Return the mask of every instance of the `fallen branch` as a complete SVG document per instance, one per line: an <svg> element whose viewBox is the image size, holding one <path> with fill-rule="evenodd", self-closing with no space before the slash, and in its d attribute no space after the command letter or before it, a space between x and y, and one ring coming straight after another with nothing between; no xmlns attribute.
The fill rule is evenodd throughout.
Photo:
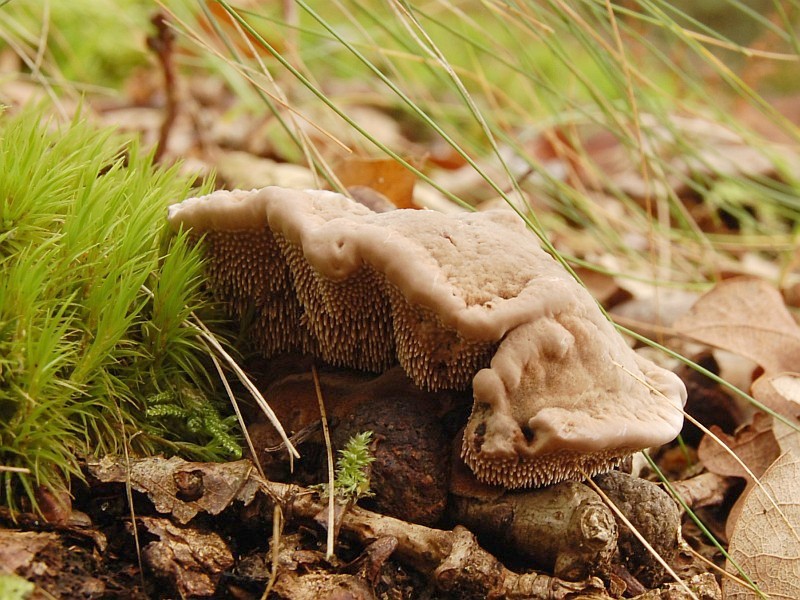
<svg viewBox="0 0 800 600"><path fill-rule="evenodd" d="M395 556L404 562L431 576L437 586L443 591L458 592L460 598L498 598L544 600L576 599L582 597L607 598L602 581L595 577L579 582L567 582L544 574L534 573L518 574L509 570L492 555L479 546L474 535L464 527L458 525L452 530L441 530L406 522L354 506L341 517L341 532L354 538L365 545L387 536L398 540ZM260 481L263 491L270 497L280 502L286 515L313 518L326 508L317 495L299 486L266 481Z"/></svg>
<svg viewBox="0 0 800 600"><path fill-rule="evenodd" d="M540 573L516 573L508 569L494 556L482 548L469 530L459 524L451 530L441 530L374 513L356 506L339 512L336 522L342 535L368 546L379 540L396 539L393 556L429 577L439 589L464 599L495 598L538 600L610 600L603 581L596 576L573 582ZM131 488L146 494L160 513L168 513L181 524L188 524L200 511L216 516L237 502L247 505L260 497L269 505L266 514L272 515L277 505L287 521L298 518L325 524L316 517L328 509L316 492L296 485L268 481L258 475L250 460L242 460L230 463L191 463L177 457L138 459L125 464L112 456L87 465L92 476L103 482L129 483ZM719 599L713 576L707 573L686 581L700 600ZM689 597L685 591L665 586L659 600L682 600ZM647 592L641 599L654 597ZM707 575L711 581L702 580Z"/></svg>
<svg viewBox="0 0 800 600"><path fill-rule="evenodd" d="M357 507L342 512L339 522L341 533L367 545L383 538L394 538L398 541L394 556L432 578L436 586L445 591L457 593L460 598L498 598L544 600L576 600L581 598L608 599L603 583L599 578L591 577L583 581L569 582L543 574L535 573L518 574L509 570L494 556L479 546L474 535L461 525L451 530L440 530L382 515ZM275 504L280 505L286 521L296 518L313 520L327 508L316 492L296 485L268 481L260 477L250 461L243 460L225 464L188 462L176 457L166 459L158 457L131 461L129 467L110 456L87 465L91 475L103 482L129 483L133 489L147 494L159 512L172 514L179 523L186 524L201 511L215 516L237 501L249 504L262 492L270 505L270 515ZM191 494L181 486L188 479L184 474L191 474Z"/></svg>

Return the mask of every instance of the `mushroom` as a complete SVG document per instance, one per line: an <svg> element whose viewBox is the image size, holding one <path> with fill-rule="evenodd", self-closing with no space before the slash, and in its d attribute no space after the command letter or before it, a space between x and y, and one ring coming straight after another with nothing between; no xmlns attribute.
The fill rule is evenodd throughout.
<svg viewBox="0 0 800 600"><path fill-rule="evenodd" d="M547 253L513 213L504 210L448 215L431 211L401 210L377 214L335 192L293 190L270 187L251 191L220 191L169 207L169 222L174 229L186 228L205 248L209 281L218 296L230 302L234 316L255 315L250 333L266 356L292 351L308 352L332 364L379 372L399 363L416 385L424 389L465 389L472 385L474 404L463 438L462 456L479 480L511 488L537 486L607 471L632 452L671 441L681 429L686 392L679 377L633 352L600 310L591 295Z"/></svg>

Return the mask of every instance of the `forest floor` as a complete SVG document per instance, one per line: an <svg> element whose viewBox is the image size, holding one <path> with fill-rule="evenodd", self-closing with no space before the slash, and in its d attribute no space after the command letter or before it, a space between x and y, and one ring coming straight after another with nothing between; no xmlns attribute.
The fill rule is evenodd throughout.
<svg viewBox="0 0 800 600"><path fill-rule="evenodd" d="M84 459L85 481L74 481L71 499L40 495L41 514L0 510L0 572L19 576L0 578L0 598L309 598L350 599L571 598L703 599L759 597L741 580L745 574L775 598L800 598L796 569L800 556L800 436L800 325L800 254L796 226L748 235L743 217L722 209L690 187L676 182L672 190L698 229L735 249L714 257L715 286L659 286L644 278L614 277L620 261L588 229L555 212L548 198L529 196L557 251L607 266L606 273L574 265L590 292L617 323L701 365L702 373L633 341L637 350L677 373L688 387L687 421L679 441L651 450L652 465L637 454L612 475L595 478L596 485L568 483L541 490L476 492L464 484L455 447L472 403L469 394L419 392L397 373L370 376L322 365L318 375L305 357L269 362L254 358L245 365L299 448L303 459L290 467L287 452L256 407L243 404L259 465L247 458L229 463L193 463L178 458L118 456ZM163 165L183 160L181 169L201 179L214 175L217 188L246 190L272 185L296 188L322 187L315 175L283 147L273 119L260 112L238 109L236 91L220 76L175 71L169 37L163 29L151 37L152 65L135 71L117 97L59 95L51 107L54 120L68 119L78 111L91 121L138 136ZM725 125L709 119L675 117L663 130L699 141L691 156L671 155L671 168L709 179L731 174L766 185L786 183L784 173L800 166L800 149L792 137L753 113L740 115L782 159L777 162ZM527 141L528 149L573 187L583 189L609 220L624 222L628 207L608 191L609 180L643 207L649 185L636 164L621 162L620 141L606 131L584 133L582 154L567 154L564 132L546 129ZM350 109L360 125L403 156L412 156L433 182L476 205L499 202L492 187L441 140L417 136L399 117L353 83ZM351 155L334 168L341 183L354 197L372 206L460 211L445 195L389 159ZM315 382L324 388L334 454L356 433L373 430L373 496L334 505L335 554L328 554L329 504L317 486L327 480L326 444L320 424ZM45 87L23 75L29 70L13 50L0 51L0 103L11 113L49 98ZM311 134L322 154L335 155L333 139L349 139L351 129L320 115ZM775 102L785 119L800 125L800 98L788 96ZM630 248L653 249L648 231L624 230ZM595 529L589 532L569 520L590 510ZM656 548L652 553L630 532L628 521ZM730 390L729 382L757 399L755 406ZM603 494L619 505L624 517L606 510ZM602 184L594 178L589 163L607 168ZM493 176L502 168L489 160L480 166ZM744 205L752 218L762 219L759 205ZM522 169L519 181L535 177Z"/></svg>

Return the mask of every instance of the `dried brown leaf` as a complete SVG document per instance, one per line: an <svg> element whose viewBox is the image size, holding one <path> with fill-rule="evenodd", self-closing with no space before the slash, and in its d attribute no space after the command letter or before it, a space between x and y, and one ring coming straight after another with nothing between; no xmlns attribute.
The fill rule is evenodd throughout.
<svg viewBox="0 0 800 600"><path fill-rule="evenodd" d="M706 344L727 350L753 360L769 373L793 371L800 362L800 328L787 310L780 294L773 286L760 279L744 277L722 281L698 300L689 312L674 323L677 330L688 337Z"/></svg>
<svg viewBox="0 0 800 600"><path fill-rule="evenodd" d="M53 533L28 532L0 529L0 573L7 573L22 572L26 569L30 568L37 555L50 545L58 543L58 536Z"/></svg>
<svg viewBox="0 0 800 600"><path fill-rule="evenodd" d="M610 274L587 268L579 267L574 270L579 278L597 300L602 304L604 308L609 309L625 301L630 300L633 296L630 291L621 287L616 278Z"/></svg>
<svg viewBox="0 0 800 600"><path fill-rule="evenodd" d="M795 600L800 597L800 488L800 458L789 452L784 454L770 466L761 478L762 487L754 487L746 497L741 515L731 538L729 553L731 558L757 585L772 600ZM723 583L723 593L726 600L749 600L761 597L754 591L744 587L727 578ZM727 571L738 574L729 560Z"/></svg>
<svg viewBox="0 0 800 600"><path fill-rule="evenodd" d="M69 491L65 489L49 489L43 486L39 486L36 490L35 494L37 506L43 517L48 523L58 525L68 525L72 516L72 501Z"/></svg>
<svg viewBox="0 0 800 600"><path fill-rule="evenodd" d="M247 505L254 498L259 484L250 476L254 467L248 459L227 463L189 463L177 457L166 459L157 457L131 461L129 471L121 458L110 456L88 465L90 473L101 482L129 482L133 489L148 495L157 510L162 513L170 513L182 524L188 523L198 512L207 512L213 515L219 514L237 499Z"/></svg>
<svg viewBox="0 0 800 600"><path fill-rule="evenodd" d="M416 176L402 165L393 159L377 158L349 157L337 165L336 174L342 184L347 188L355 186L365 186L371 188L386 197L398 208L417 208L413 200L413 194Z"/></svg>
<svg viewBox="0 0 800 600"><path fill-rule="evenodd" d="M303 166L285 162L279 162L237 150L215 149L213 160L219 178L232 188L248 189L264 187L271 185L300 189L310 188L316 185L313 173L307 168Z"/></svg>
<svg viewBox="0 0 800 600"><path fill-rule="evenodd" d="M714 426L712 430L726 447L731 450L750 470L758 478L780 454L780 449L772 431L772 419L768 414L758 412L754 415L753 422L738 431L735 437L729 436ZM706 434L698 448L698 458L710 472L720 475L742 477L747 481L747 487L730 511L726 525L726 535L730 537L739 518L747 492L756 484L737 459L714 439Z"/></svg>
<svg viewBox="0 0 800 600"><path fill-rule="evenodd" d="M317 600L323 598L331 600L374 600L375 596L367 583L357 576L341 573L315 572L304 574L293 571L286 571L279 578L273 590L274 594L281 600Z"/></svg>
<svg viewBox="0 0 800 600"><path fill-rule="evenodd" d="M800 414L800 373L780 373L780 374L760 377L753 385L752 394L757 400L785 417L794 427L777 418L773 420L773 433L782 452L792 451L800 457Z"/></svg>
<svg viewBox="0 0 800 600"><path fill-rule="evenodd" d="M150 568L158 575L172 581L182 597L212 596L215 592L217 583L222 573L234 566L234 558L226 543L219 534L212 532L204 532L194 528L182 528L165 519L145 517L140 517L141 521L149 533L160 538L144 547L143 555Z"/></svg>
<svg viewBox="0 0 800 600"><path fill-rule="evenodd" d="M768 467L779 456L779 448L772 432L772 425L771 418L764 413L755 413L752 423L740 429L735 436L729 436L716 427L712 427L711 431L757 476L764 472ZM710 436L706 435L701 442L698 448L698 458L710 472L726 476L748 477L747 473L738 461L729 452Z"/></svg>

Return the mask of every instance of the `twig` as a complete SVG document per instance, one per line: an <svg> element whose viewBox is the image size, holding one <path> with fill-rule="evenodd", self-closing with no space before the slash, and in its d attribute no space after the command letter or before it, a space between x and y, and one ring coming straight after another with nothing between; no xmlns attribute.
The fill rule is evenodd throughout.
<svg viewBox="0 0 800 600"><path fill-rule="evenodd" d="M178 102L177 95L177 81L174 60L174 43L175 35L173 31L168 25L165 13L159 11L152 17L151 22L156 28L156 33L147 38L147 46L155 52L161 66L164 77L164 87L165 97L164 118L160 127L158 143L153 158L153 162L159 162L166 151L168 139L176 118Z"/></svg>
<svg viewBox="0 0 800 600"><path fill-rule="evenodd" d="M334 467L332 447L331 441L320 383L316 366L312 364L312 374L319 407L324 438L325 439L328 471L328 504L327 508L328 512L327 531L326 560L330 560L333 556L334 546L334 535L336 526L335 521L335 494Z"/></svg>
<svg viewBox="0 0 800 600"><path fill-rule="evenodd" d="M272 560L270 578L266 587L262 595L261 600L266 600L274 585L278 574L278 566L280 547L280 541L283 522L283 517L280 505L276 503L273 512L273 526L271 552L272 556Z"/></svg>
<svg viewBox="0 0 800 600"><path fill-rule="evenodd" d="M223 385L232 407L236 415L239 424L249 449L256 468L261 476L265 478L265 475L256 450L247 429L245 421L226 376L219 361L211 349L203 338L200 339L206 348L214 366Z"/></svg>
<svg viewBox="0 0 800 600"><path fill-rule="evenodd" d="M125 424L120 407L115 401L114 406L120 425L120 431L123 438L123 442L122 446L124 455L125 465L125 474L126 478L125 483L126 498L130 513L132 534L134 539L139 570L139 578L142 591L146 593L147 590L141 548L136 519L136 511L133 496L133 487L131 481L131 459L129 451L129 445L130 441L126 435Z"/></svg>
<svg viewBox="0 0 800 600"><path fill-rule="evenodd" d="M382 515L354 506L342 514L341 529L365 545L385 537L393 537L398 540L397 557L433 578L436 585L442 590L457 592L469 589L475 597L539 600L559 600L579 597L583 593L597 600L609 599L602 582L594 577L578 582L570 582L539 573L518 574L509 570L492 555L479 546L473 534L463 527L457 526L452 530L439 530ZM282 499L284 513L311 519L326 509L317 495L298 486L269 481L261 481L261 486L268 497Z"/></svg>
<svg viewBox="0 0 800 600"><path fill-rule="evenodd" d="M293 460L300 457L299 453L291 442L279 420L259 390L229 353L224 349L216 337L196 315L192 312L190 324L199 330L198 333L220 356L246 388L259 407L276 429L286 447L290 459L290 463L293 467Z"/></svg>
<svg viewBox="0 0 800 600"><path fill-rule="evenodd" d="M6 466L0 465L0 472L10 472L17 473L30 474L31 472L29 468L22 467L18 467Z"/></svg>
<svg viewBox="0 0 800 600"><path fill-rule="evenodd" d="M274 412L259 390L230 354L226 351L216 337L193 311L188 319L181 324L185 327L190 327L195 329L201 341L216 352L234 373L247 390L279 434L289 455L290 463L292 467L294 459L299 458L300 454L292 443ZM234 404L234 408L247 441L255 460L255 450L252 446L252 442L247 434L244 422L238 406ZM147 286L142 284L141 289L151 298L155 297L153 293ZM223 381L228 393L232 397L227 380L223 376ZM219 364L214 360L215 365ZM260 472L260 463L258 467Z"/></svg>

